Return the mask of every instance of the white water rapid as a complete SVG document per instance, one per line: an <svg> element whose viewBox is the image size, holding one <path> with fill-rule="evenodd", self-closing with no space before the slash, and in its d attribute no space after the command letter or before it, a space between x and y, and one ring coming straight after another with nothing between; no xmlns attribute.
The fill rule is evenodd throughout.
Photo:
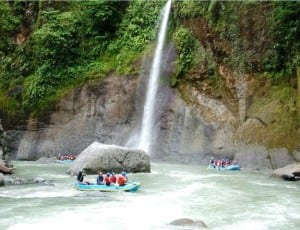
<svg viewBox="0 0 300 230"><path fill-rule="evenodd" d="M158 39L153 61L150 72L148 83L146 99L145 101L143 115L142 126L139 144L137 147L145 151L150 155L151 151L150 146L151 148L151 141L154 123L154 118L153 118L155 106L155 100L157 92L158 86L158 82L160 74L160 68L162 56L162 53L164 45L167 30L168 20L169 16L171 7L171 0L168 0L162 11L161 16L162 19L161 22Z"/></svg>
<svg viewBox="0 0 300 230"><path fill-rule="evenodd" d="M201 220L207 225L209 230L230 230L235 229L246 230L250 229L261 230L299 230L300 222L300 183L285 181L270 176L270 172L264 171L222 171L208 170L206 166L157 163L151 164L151 173L128 173L129 181L139 181L142 185L136 193L78 191L71 188L76 178L65 173L69 166L64 164L31 162L18 161L13 163L16 168L16 175L26 179L40 177L52 181L53 185L32 184L0 186L0 230L51 230L55 229L86 230L98 229L111 230L121 229L126 230L138 229L143 230L177 230L198 229L197 227L187 226L173 226L168 224L177 219L186 218L196 220ZM86 179L91 181L96 179L96 175L88 175Z"/></svg>

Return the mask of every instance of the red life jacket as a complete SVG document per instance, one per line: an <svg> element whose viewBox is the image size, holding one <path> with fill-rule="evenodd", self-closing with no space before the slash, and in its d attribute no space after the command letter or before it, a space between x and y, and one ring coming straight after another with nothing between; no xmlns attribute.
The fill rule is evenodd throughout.
<svg viewBox="0 0 300 230"><path fill-rule="evenodd" d="M105 176L104 179L106 185L110 185L111 181L110 183L110 178L107 176Z"/></svg>
<svg viewBox="0 0 300 230"><path fill-rule="evenodd" d="M117 181L118 185L121 186L125 185L125 178L122 176L118 176Z"/></svg>
<svg viewBox="0 0 300 230"><path fill-rule="evenodd" d="M112 175L110 178L110 182L112 183L116 183L116 176Z"/></svg>

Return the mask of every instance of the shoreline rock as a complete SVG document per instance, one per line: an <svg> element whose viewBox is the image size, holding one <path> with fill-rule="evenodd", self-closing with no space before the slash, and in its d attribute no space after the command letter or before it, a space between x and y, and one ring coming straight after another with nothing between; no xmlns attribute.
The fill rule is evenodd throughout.
<svg viewBox="0 0 300 230"><path fill-rule="evenodd" d="M275 169L272 175L275 176L279 177L285 180L292 181L296 181L300 180L300 163L294 163L296 164L291 164L281 168Z"/></svg>
<svg viewBox="0 0 300 230"><path fill-rule="evenodd" d="M0 173L7 174L12 174L14 169L16 168L12 167L7 167L4 165L0 163Z"/></svg>

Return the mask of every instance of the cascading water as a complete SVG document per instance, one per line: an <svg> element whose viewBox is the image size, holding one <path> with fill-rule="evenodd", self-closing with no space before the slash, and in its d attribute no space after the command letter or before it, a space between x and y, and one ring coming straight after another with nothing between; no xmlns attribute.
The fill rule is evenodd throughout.
<svg viewBox="0 0 300 230"><path fill-rule="evenodd" d="M154 120L153 118L155 106L155 98L157 93L159 76L160 76L160 68L163 48L167 30L167 25L171 7L171 0L168 1L162 11L161 18L162 18L156 47L153 62L151 68L148 82L148 86L146 98L144 106L142 125L141 133L138 148L142 149L150 155L151 140Z"/></svg>

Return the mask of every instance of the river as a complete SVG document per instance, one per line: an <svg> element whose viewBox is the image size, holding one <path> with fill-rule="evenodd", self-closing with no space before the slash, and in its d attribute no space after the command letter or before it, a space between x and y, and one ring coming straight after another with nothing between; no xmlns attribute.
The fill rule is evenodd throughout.
<svg viewBox="0 0 300 230"><path fill-rule="evenodd" d="M219 171L209 170L205 166L158 163L153 163L151 173L129 174L129 179L141 182L141 189L134 193L119 192L115 193L91 192L83 192L72 189L72 185L75 179L65 173L69 166L55 163L45 164L34 162L21 162L13 162L16 167L16 175L25 178L33 178L39 176L53 181L53 185L34 184L30 185L8 185L0 188L0 229L9 229L13 230L20 229L44 229L100 229L111 230L120 229L124 230L131 229L151 230L162 229L188 229L169 225L171 221L181 218L187 218L204 221L210 229L270 229L274 230L299 229L300 223L300 183L284 181L270 176L270 172L256 171ZM87 179L95 179L96 176L89 175Z"/></svg>

